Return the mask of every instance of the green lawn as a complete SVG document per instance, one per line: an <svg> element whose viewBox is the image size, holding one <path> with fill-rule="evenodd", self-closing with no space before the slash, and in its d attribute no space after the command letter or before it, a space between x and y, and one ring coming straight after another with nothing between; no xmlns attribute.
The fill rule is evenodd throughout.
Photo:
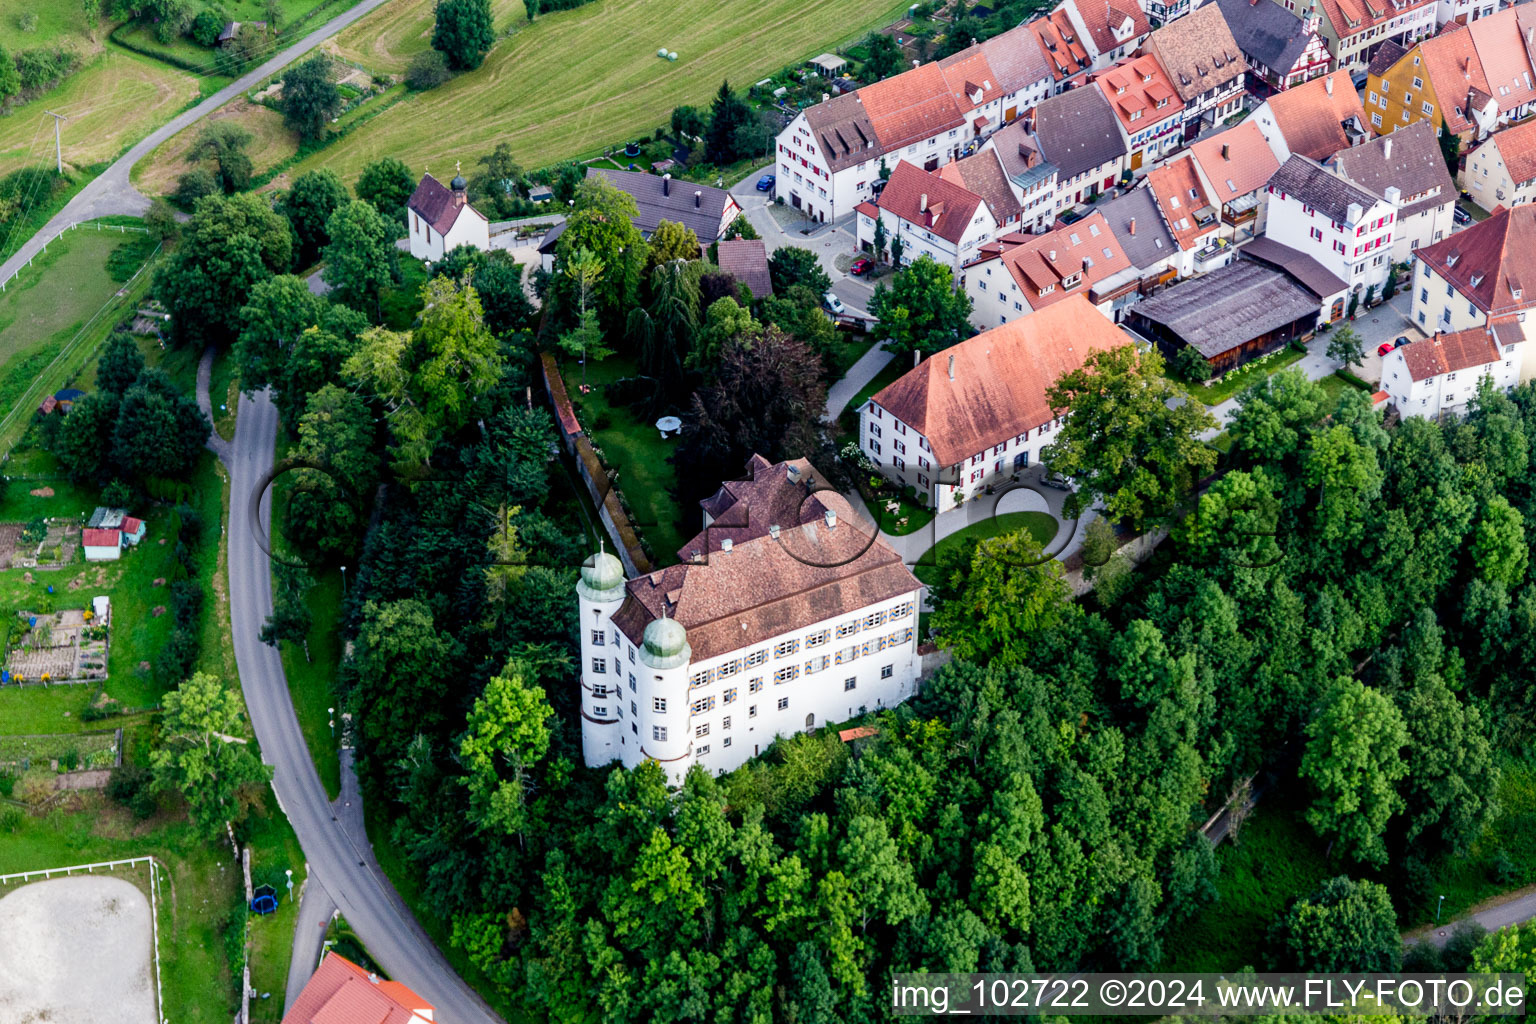
<svg viewBox="0 0 1536 1024"><path fill-rule="evenodd" d="M0 829L0 861L8 872L154 855L170 873L162 882L159 921L165 1017L181 1024L227 1024L238 1008L238 982L225 951L223 932L228 916L244 902L241 870L224 841L208 841L194 832L180 809L164 809L147 823L135 822L126 811L95 793L81 797L77 809L55 811L40 819L25 815L9 830ZM268 790L262 790L252 812L249 841L253 848L253 875L267 868L294 868L296 882L302 880L304 859L295 837ZM282 943L282 958L253 960L253 982L260 991L274 991L277 1011L255 1019L275 1021L280 1017L295 913L285 905L280 913L251 922L258 951L271 937ZM142 868L123 876L147 885L147 874Z"/></svg>
<svg viewBox="0 0 1536 1024"><path fill-rule="evenodd" d="M209 391L215 428L224 440L233 440L239 392L235 361L231 351L227 349L219 352L215 359L210 379Z"/></svg>
<svg viewBox="0 0 1536 1024"><path fill-rule="evenodd" d="M826 378L832 385L842 379L848 371L875 344L867 336L843 331L839 331L830 349L823 357Z"/></svg>
<svg viewBox="0 0 1536 1024"><path fill-rule="evenodd" d="M1188 972L1218 972L1250 966L1262 969L1263 945L1268 929L1290 898L1313 891L1321 882L1339 871L1327 863L1324 844L1304 820L1304 798L1270 793L1259 804L1239 832L1236 843L1229 840L1217 849L1219 872L1216 882L1218 897L1193 920L1169 931L1165 939L1164 961L1158 970Z"/></svg>
<svg viewBox="0 0 1536 1024"><path fill-rule="evenodd" d="M1215 405L1225 401L1246 387L1304 358L1305 354L1287 346L1267 361L1257 361L1248 364L1226 375L1223 379L1212 385L1184 384L1191 394L1206 405Z"/></svg>
<svg viewBox="0 0 1536 1024"><path fill-rule="evenodd" d="M799 0L677 0L662 15L648 0L599 0L576 9L545 14L528 26L518 3L498 5L496 29L515 33L497 44L481 69L403 101L328 148L301 161L296 173L324 165L351 181L368 161L387 155L409 154L413 167L451 168L460 159L467 166L502 142L508 143L516 160L530 168L546 166L663 126L678 103L705 105L724 79L742 88L792 62L803 60L891 21L907 6L884 0L844 0L812 5ZM431 3L388 4L353 25L337 42L340 50L373 70L399 72L420 47L431 20ZM656 58L661 45L680 53L677 63ZM383 51L368 40L381 37L391 40Z"/></svg>
<svg viewBox="0 0 1536 1024"><path fill-rule="evenodd" d="M932 586L938 582L939 558L971 540L979 541L1020 530L1028 530L1041 548L1046 548L1054 538L1059 528L1057 520L1048 514L1036 511L1022 511L1002 514L972 525L945 537L920 557L919 562L912 571L925 584Z"/></svg>
<svg viewBox="0 0 1536 1024"><path fill-rule="evenodd" d="M663 440L652 422L640 422L626 406L610 404L605 397L605 387L615 381L639 372L633 360L616 356L588 365L586 379L591 391L581 394L581 366L569 362L561 369L582 426L609 466L618 471L617 485L634 513L637 530L650 548L658 567L675 563L677 550L699 529L699 521L682 521L686 511L678 504L676 470L668 458L675 449L675 437Z"/></svg>

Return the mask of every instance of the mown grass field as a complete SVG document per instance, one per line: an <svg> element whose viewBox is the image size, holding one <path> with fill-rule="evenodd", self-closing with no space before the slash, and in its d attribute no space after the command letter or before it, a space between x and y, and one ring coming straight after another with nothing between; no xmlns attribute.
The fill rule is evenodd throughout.
<svg viewBox="0 0 1536 1024"><path fill-rule="evenodd" d="M284 127L280 113L242 99L237 99L173 137L136 165L131 174L134 185L150 196L168 194L176 189L179 177L195 166L186 160L186 154L204 129L214 122L233 120L254 136L246 151L256 168L265 169L293 153L299 142L297 135Z"/></svg>
<svg viewBox="0 0 1536 1024"><path fill-rule="evenodd" d="M55 156L53 119L44 112L49 109L70 118L61 128L65 164L80 168L112 161L126 148L175 115L199 95L200 86L194 75L142 56L114 49L96 54L52 92L15 108L0 121L0 175L27 166L53 166Z"/></svg>
<svg viewBox="0 0 1536 1024"><path fill-rule="evenodd" d="M411 168L469 166L504 141L522 165L532 169L593 152L662 126L678 104L706 105L723 79L742 89L770 73L888 22L904 8L887 0L842 0L814 5L801 0L681 0L662 9L644 0L598 0L575 10L542 15L530 27L517 0L497 4L497 29L516 31L495 46L482 68L397 104L342 139L300 161L293 173L328 166L351 182L367 162L387 155L404 159ZM336 51L379 72L399 73L428 43L432 4L426 0L385 5L339 36ZM662 45L680 53L674 64L655 57ZM258 174L273 165L255 162Z"/></svg>

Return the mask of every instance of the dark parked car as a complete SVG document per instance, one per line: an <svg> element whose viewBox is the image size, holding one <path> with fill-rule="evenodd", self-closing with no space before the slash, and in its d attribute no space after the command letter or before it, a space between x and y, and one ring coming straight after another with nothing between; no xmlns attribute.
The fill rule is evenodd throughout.
<svg viewBox="0 0 1536 1024"><path fill-rule="evenodd" d="M849 273L853 275L862 275L868 272L872 269L873 265L869 259L860 257L852 262L849 269Z"/></svg>
<svg viewBox="0 0 1536 1024"><path fill-rule="evenodd" d="M1410 344L1410 338L1406 336L1399 336L1395 341L1393 348L1400 348L1406 345Z"/></svg>
<svg viewBox="0 0 1536 1024"><path fill-rule="evenodd" d="M1471 220L1470 214L1459 206L1453 209L1453 220L1455 224L1462 225L1468 224Z"/></svg>
<svg viewBox="0 0 1536 1024"><path fill-rule="evenodd" d="M757 190L767 192L772 191L776 182L776 176L773 174L766 174L759 179L756 186Z"/></svg>

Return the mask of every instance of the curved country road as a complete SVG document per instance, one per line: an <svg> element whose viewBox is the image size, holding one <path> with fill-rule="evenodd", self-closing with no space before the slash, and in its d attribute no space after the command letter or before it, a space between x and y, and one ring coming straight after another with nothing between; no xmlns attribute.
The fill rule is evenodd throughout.
<svg viewBox="0 0 1536 1024"><path fill-rule="evenodd" d="M311 873L310 884L319 883L384 970L436 1006L436 1019L444 1024L496 1024L500 1020L453 971L377 867L359 826L361 805L355 792L345 793L357 806L348 812L330 803L320 782L297 721L278 651L258 640L261 627L272 607L270 563L252 528L258 525L265 537L270 520L270 488L261 500L260 524L252 524L252 496L273 468L278 416L267 392L253 398L241 395L235 438L224 456L230 473L229 578L232 636L242 687L264 761L275 766L273 785L280 804L300 839Z"/></svg>
<svg viewBox="0 0 1536 1024"><path fill-rule="evenodd" d="M253 70L153 131L116 160L100 175L89 183L14 254L0 266L0 281L6 281L64 229L74 224L110 215L141 215L149 207L149 200L135 189L130 181L131 168L141 159L169 138L201 119L316 47L323 41L383 4L388 0L362 0L357 5L337 16L270 58Z"/></svg>

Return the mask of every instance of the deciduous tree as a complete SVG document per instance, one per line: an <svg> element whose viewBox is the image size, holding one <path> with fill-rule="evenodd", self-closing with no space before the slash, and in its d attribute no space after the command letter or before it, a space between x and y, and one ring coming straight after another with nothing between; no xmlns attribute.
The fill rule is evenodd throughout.
<svg viewBox="0 0 1536 1024"><path fill-rule="evenodd" d="M983 540L970 551L968 563L940 566L951 571L939 585L932 626L957 658L983 661L1024 650L1033 634L1057 619L1068 597L1060 563L1045 556L1029 531L1023 529Z"/></svg>
<svg viewBox="0 0 1536 1024"><path fill-rule="evenodd" d="M1339 842L1348 856L1364 864L1385 864L1387 853L1382 837L1390 818L1404 806L1396 788L1408 770L1400 754L1409 741L1402 716L1386 696L1350 677L1340 677L1324 697L1306 731L1308 738L1301 765L1301 776L1310 783L1315 795L1306 817L1316 831Z"/></svg>
<svg viewBox="0 0 1536 1024"><path fill-rule="evenodd" d="M250 132L231 120L211 122L203 128L185 155L189 162L211 159L217 168L216 178L222 191L226 194L242 191L249 187L254 167L244 148L255 138Z"/></svg>
<svg viewBox="0 0 1536 1024"><path fill-rule="evenodd" d="M297 239L295 264L300 267L309 267L318 259L322 248L331 240L326 226L332 215L351 199L346 186L334 172L328 169L320 169L300 175L280 202L280 209L292 225Z"/></svg>
<svg viewBox="0 0 1536 1024"><path fill-rule="evenodd" d="M378 315L380 291L396 277L397 259L392 228L371 204L356 199L337 209L327 222L326 230L329 240L322 250L325 266L321 277L332 287L334 299L361 311Z"/></svg>
<svg viewBox="0 0 1536 1024"><path fill-rule="evenodd" d="M450 66L457 70L472 70L478 68L495 42L495 37L489 0L437 0L432 47L443 53Z"/></svg>
<svg viewBox="0 0 1536 1024"><path fill-rule="evenodd" d="M783 246L773 250L768 259L770 277L775 293L785 295L794 285L803 285L818 299L831 288L831 281L825 270L821 266L816 253L804 248L792 246Z"/></svg>
<svg viewBox="0 0 1536 1024"><path fill-rule="evenodd" d="M1345 323L1331 332L1326 352L1328 358L1336 360L1343 364L1346 369L1353 366L1357 367L1364 362L1364 349L1363 340L1350 324Z"/></svg>
<svg viewBox="0 0 1536 1024"><path fill-rule="evenodd" d="M150 754L156 789L179 792L186 798L193 823L210 840L223 832L225 822L239 817L242 811L235 795L242 785L264 781L271 773L237 734L242 731L242 705L238 694L213 675L199 672L163 697L159 747Z"/></svg>
<svg viewBox="0 0 1536 1024"><path fill-rule="evenodd" d="M279 105L282 112L285 126L306 140L317 140L325 133L327 126L341 111L343 103L341 94L331 75L330 61L324 54L317 54L289 68L282 77L282 89Z"/></svg>
<svg viewBox="0 0 1536 1024"><path fill-rule="evenodd" d="M527 827L528 772L546 755L551 739L549 721L554 715L542 688L525 681L523 667L515 662L491 679L468 715L468 727L458 750L467 778L471 811L476 827L494 834L517 835Z"/></svg>
<svg viewBox="0 0 1536 1024"><path fill-rule="evenodd" d="M1281 916L1271 931L1271 967L1276 970L1328 972L1394 972L1400 963L1401 943L1389 893L1377 883L1340 876L1330 879L1309 896L1296 900Z"/></svg>
<svg viewBox="0 0 1536 1024"><path fill-rule="evenodd" d="M175 343L199 347L211 343L226 344L233 340L240 326L239 313L256 284L291 268L292 236L288 223L261 198L247 194L229 197L209 197L201 200L184 228L181 243L155 276L154 293L171 314L170 333Z"/></svg>
<svg viewBox="0 0 1536 1024"><path fill-rule="evenodd" d="M357 197L373 206L380 214L393 223L405 224L406 205L416 186L416 181L404 163L395 157L385 157L366 164L355 186Z"/></svg>
<svg viewBox="0 0 1536 1024"><path fill-rule="evenodd" d="M892 284L878 284L869 305L869 312L879 320L870 333L899 359L916 352L928 355L953 345L971 333L970 323L971 303L966 291L956 289L952 271L925 254L896 272Z"/></svg>

